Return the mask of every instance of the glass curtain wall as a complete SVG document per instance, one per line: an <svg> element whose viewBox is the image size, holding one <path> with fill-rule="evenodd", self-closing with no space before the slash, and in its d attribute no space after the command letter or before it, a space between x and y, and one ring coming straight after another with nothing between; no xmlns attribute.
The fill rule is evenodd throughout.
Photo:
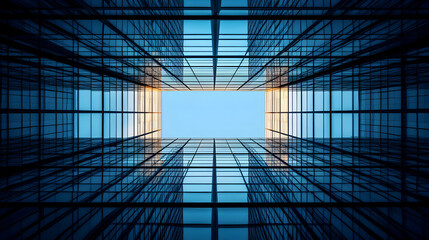
<svg viewBox="0 0 429 240"><path fill-rule="evenodd" d="M245 3L230 1L208 1L201 3L174 0L64 1L6 1L0 10L0 137L0 239L123 239L285 239L428 239L429 154L428 13L429 5L423 1L386 1L382 0L338 1L287 1L249 0ZM161 92L165 90L202 90L265 91L265 138L211 139L161 138ZM194 23L188 33L184 31L184 21L202 21L208 24ZM189 46L187 53L184 47L184 40Z"/></svg>

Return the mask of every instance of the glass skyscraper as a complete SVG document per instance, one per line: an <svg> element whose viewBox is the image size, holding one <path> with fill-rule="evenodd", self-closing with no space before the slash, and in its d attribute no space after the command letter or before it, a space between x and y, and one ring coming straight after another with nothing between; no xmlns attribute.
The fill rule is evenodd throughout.
<svg viewBox="0 0 429 240"><path fill-rule="evenodd" d="M1 3L0 16L1 143L0 148L0 239L377 239L428 239L429 233L429 2L413 0L307 0L204 0L199 1L183 0L9 0ZM162 138L162 91L265 91L265 136L253 138Z"/></svg>

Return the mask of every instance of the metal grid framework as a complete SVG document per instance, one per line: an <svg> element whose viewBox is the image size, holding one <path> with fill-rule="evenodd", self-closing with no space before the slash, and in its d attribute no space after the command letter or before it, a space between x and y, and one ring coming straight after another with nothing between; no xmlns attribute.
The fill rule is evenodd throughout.
<svg viewBox="0 0 429 240"><path fill-rule="evenodd" d="M266 0L226 1L216 0L195 2L166 0L127 0L29 1L5 1L0 9L1 135L0 235L2 239L38 238L43 239L113 239L122 238L159 239L250 239L359 239L428 238L429 154L429 61L429 4L423 1L318 1L270 1ZM266 138L244 139L161 139L161 91L188 90L266 91Z"/></svg>

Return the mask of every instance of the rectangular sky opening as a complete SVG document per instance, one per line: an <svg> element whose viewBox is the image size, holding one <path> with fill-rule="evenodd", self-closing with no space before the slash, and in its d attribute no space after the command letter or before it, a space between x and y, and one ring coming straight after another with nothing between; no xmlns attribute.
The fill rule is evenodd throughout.
<svg viewBox="0 0 429 240"><path fill-rule="evenodd" d="M179 137L192 138L241 138L245 137L260 138L264 137L264 98L265 96L263 91L193 91L162 91L162 137L167 138Z"/></svg>

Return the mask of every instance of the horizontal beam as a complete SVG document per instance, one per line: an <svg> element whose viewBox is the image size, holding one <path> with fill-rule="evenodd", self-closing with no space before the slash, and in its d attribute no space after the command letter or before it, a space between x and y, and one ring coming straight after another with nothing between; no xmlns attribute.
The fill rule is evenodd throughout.
<svg viewBox="0 0 429 240"><path fill-rule="evenodd" d="M134 10L143 11L161 11L159 10L166 11L193 10L212 10L211 6L206 7L184 6L140 6L137 7L133 6L98 6L96 7L91 7L92 9L97 10L117 10L130 11ZM247 6L230 6L232 7L221 6L219 10L241 10L264 11L286 11L284 10L293 11L313 11L317 10L321 11L326 10L331 10L333 6L322 6L318 7L314 6L278 6L274 7L266 6L259 6L255 7ZM387 7L368 7L356 6L351 9L347 7L338 7L335 11L351 10L368 11L391 11L391 8ZM43 6L39 8L30 7L24 8L27 10L40 11L38 10L47 11L58 10L58 7L53 7ZM61 6L60 10L78 11L82 10L86 10L86 8L79 7L75 7ZM415 11L428 11L429 9L425 8L407 7L406 10ZM3 10L23 10L16 7L7 6L3 6ZM393 9L399 11L403 11L403 9Z"/></svg>
<svg viewBox="0 0 429 240"><path fill-rule="evenodd" d="M106 207L121 208L125 207L136 208L141 207L145 208L149 207L164 208L186 207L187 208L210 208L214 207L225 208L250 208L257 207L268 208L279 207L283 208L294 207L325 207L329 208L336 207L342 208L343 207L349 208L376 207L410 207L412 208L427 207L427 202L396 202L392 201L390 202L255 202L251 203L247 202L219 202L213 203L209 202L205 203L201 202L2 202L0 207L5 208L16 207L20 208L27 207L57 207L62 208L66 207L74 208L78 207L95 208ZM246 194L252 194L251 192ZM255 194L259 194L256 191Z"/></svg>
<svg viewBox="0 0 429 240"><path fill-rule="evenodd" d="M373 164L374 165L302 165L296 166L278 165L274 167L268 166L215 166L219 169L256 169L260 170L264 169L268 169L274 172L282 172L289 169L343 169L347 170L362 169L368 170L369 169L390 169L403 170L403 167L385 162L387 163L381 163L377 165ZM24 167L18 166L0 167L0 173L5 174L2 176L10 175L11 172L21 171L39 170L43 171L44 170L52 169L56 170L60 169L65 170L75 170L80 169L84 170L93 169L125 169L148 170L158 169L162 166L101 166L88 166L84 165L80 166L48 166L32 167ZM184 171L190 169L212 169L212 166L199 165L191 166L163 166L161 168L170 169L182 170ZM308 152L302 153L288 154L291 155L315 154L318 155L331 155L328 153ZM132 155L139 156L139 155L143 156L149 154L157 154L153 152L148 153L132 153ZM406 168L426 168L416 165L411 165ZM105 155L111 156L120 155L123 153L109 153ZM235 155L242 156L247 156L249 153L235 153ZM229 153L216 153L219 155L231 156ZM200 155L207 156L213 156L209 153ZM274 155L281 154L285 153L277 153L273 152ZM194 154L186 154L190 156Z"/></svg>
<svg viewBox="0 0 429 240"><path fill-rule="evenodd" d="M60 14L19 14L21 13L13 14L6 13L4 14L0 14L0 19L41 19L64 20L99 20L103 19L116 20L387 20L420 19L428 19L428 15L424 14L379 14L381 15L373 14L367 14L359 15L355 14L351 15L309 15L305 14L301 15L290 14L278 15L138 15L134 14L126 15L109 14L103 15L77 14L70 15Z"/></svg>
<svg viewBox="0 0 429 240"><path fill-rule="evenodd" d="M282 56L278 56L258 55L254 56L242 55L219 55L215 56L211 55L193 55L171 56L166 55L164 56L155 56L160 59L162 58L169 59L178 59L185 58L189 59L200 58L213 59L211 58L226 59L244 59L242 58L249 59L270 59L274 58L281 59L339 59L344 58L349 59L358 58L360 57L345 55L347 56L328 56L306 55ZM147 56L125 56L127 55L116 56L112 55L106 56L98 55L100 56L79 56L80 59L103 59L101 58L108 59L147 59L153 57ZM36 55L29 55L25 56L21 55L15 56L0 56L0 59L17 58L17 57L22 58L40 58ZM417 56L412 58L429 59L429 56ZM259 65L254 67L260 67ZM395 58L400 58L399 56Z"/></svg>

